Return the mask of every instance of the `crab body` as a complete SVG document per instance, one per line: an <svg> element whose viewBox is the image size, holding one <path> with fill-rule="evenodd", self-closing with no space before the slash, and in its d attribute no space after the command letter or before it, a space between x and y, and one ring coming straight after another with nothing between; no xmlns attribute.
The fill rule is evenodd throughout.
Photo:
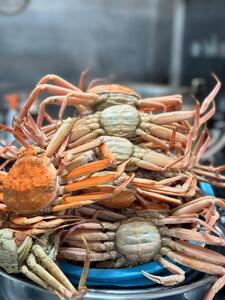
<svg viewBox="0 0 225 300"><path fill-rule="evenodd" d="M94 87L87 90L88 93L95 94L99 96L96 100L94 107L94 110L102 110L108 107L115 106L113 105L128 104L134 106L134 107L138 105L138 101L141 97L132 89L128 87L117 84L106 84L104 85L98 85Z"/></svg>
<svg viewBox="0 0 225 300"><path fill-rule="evenodd" d="M18 159L10 170L4 181L3 190L4 198L4 202L10 210L20 213L26 213L38 211L44 208L55 199L57 192L57 177L56 170L50 159L47 156L43 155L38 156L35 152L33 148L27 148L29 149L24 151L22 156Z"/></svg>

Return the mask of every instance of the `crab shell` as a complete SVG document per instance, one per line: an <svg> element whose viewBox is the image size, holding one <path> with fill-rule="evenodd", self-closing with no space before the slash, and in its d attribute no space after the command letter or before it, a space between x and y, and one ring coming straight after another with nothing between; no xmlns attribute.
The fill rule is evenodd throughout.
<svg viewBox="0 0 225 300"><path fill-rule="evenodd" d="M96 99L95 109L98 110L102 110L105 108L120 104L129 104L133 106L137 106L137 102L141 97L135 91L130 88L121 85L115 84L107 84L103 85L99 85L89 89L87 93L95 94L99 95L99 99Z"/></svg>
<svg viewBox="0 0 225 300"><path fill-rule="evenodd" d="M140 95L139 95L132 89L128 87L122 85L116 84L105 84L101 85L98 85L88 90L89 93L101 94L104 93L120 93L129 95L133 95L137 97L138 98L140 98Z"/></svg>
<svg viewBox="0 0 225 300"><path fill-rule="evenodd" d="M33 148L25 150L20 159L18 159L10 170L3 183L3 200L4 202L10 210L19 213L31 213L42 209L46 207L55 199L57 192L57 181L56 170L50 159L43 154L38 156Z"/></svg>

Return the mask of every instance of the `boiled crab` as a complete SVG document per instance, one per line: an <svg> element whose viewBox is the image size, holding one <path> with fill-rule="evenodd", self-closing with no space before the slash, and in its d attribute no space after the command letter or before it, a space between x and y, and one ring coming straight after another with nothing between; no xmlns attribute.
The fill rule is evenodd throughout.
<svg viewBox="0 0 225 300"><path fill-rule="evenodd" d="M78 299L82 298L86 291L85 286L85 281L87 270L87 265L79 286L79 291L77 291L54 261L58 250L57 237L50 234L44 234L35 240L30 236L24 233L7 228L0 230L0 266L9 273L22 273L31 280L41 286L57 294L62 299Z"/></svg>
<svg viewBox="0 0 225 300"><path fill-rule="evenodd" d="M212 299L216 291L225 284L225 256L214 251L202 247L202 244L224 246L225 240L219 235L217 238L218 233L213 227L219 216L213 207L218 205L225 208L224 200L213 197L205 196L180 206L168 214L150 210L137 212L131 211L125 211L123 215L123 219L115 215L115 222L99 221L105 218L104 214L104 210L99 209L99 215L95 214L100 220L81 224L79 228L75 231L67 233L63 244L59 251L59 256L65 259L76 262L83 261L85 257L85 250L82 244L81 236L86 238L90 252L90 260L94 266L102 268L116 268L145 263L154 260L158 261L161 265L174 274L163 277L149 274L143 271L143 275L155 282L164 285L173 285L182 282L185 278L185 272L181 268L174 264L174 262L198 271L220 276L212 288L208 293L205 299ZM80 212L87 213L86 208L82 208ZM113 214L109 216L113 220Z"/></svg>

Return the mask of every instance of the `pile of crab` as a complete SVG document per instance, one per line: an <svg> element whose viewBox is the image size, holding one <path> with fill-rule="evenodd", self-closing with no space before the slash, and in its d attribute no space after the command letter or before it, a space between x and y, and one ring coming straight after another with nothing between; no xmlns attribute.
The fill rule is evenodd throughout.
<svg viewBox="0 0 225 300"><path fill-rule="evenodd" d="M225 240L216 229L216 222L220 216L215 206L225 209L224 199L204 195L198 184L204 182L219 186L225 186L225 177L222 173L225 167L204 166L199 162L211 139L206 124L215 112L214 98L218 92L221 84L215 75L216 84L209 95L191 111L182 111L182 96L174 95L142 99L134 90L117 84L99 85L93 80L85 91L84 72L77 87L55 75L48 75L42 78L28 98L19 114L15 117L11 128L1 124L1 130L13 134L15 141L1 148L0 195L0 266L10 273L22 273L38 284L52 291L62 298L82 298L86 292L85 284L89 267L119 268L146 263L155 260L172 274L164 277L153 275L143 271L143 275L156 283L164 285L180 284L186 277L181 265L198 271L217 275L218 279L204 298L212 299L217 291L225 285L225 256L204 247L208 245L225 246ZM56 257L67 260L76 264L85 263L77 290L70 282L55 262ZM72 117L64 118L64 111L69 106L76 108L77 114ZM37 119L31 113L31 108L35 101L40 104ZM58 118L52 116L48 110L55 108Z"/></svg>

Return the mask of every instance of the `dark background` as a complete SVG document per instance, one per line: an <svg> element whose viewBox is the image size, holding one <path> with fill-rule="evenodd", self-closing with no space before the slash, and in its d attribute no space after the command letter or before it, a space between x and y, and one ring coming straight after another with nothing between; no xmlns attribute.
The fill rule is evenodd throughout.
<svg viewBox="0 0 225 300"><path fill-rule="evenodd" d="M44 74L55 73L73 82L77 81L81 71L87 67L91 68L91 77L107 77L112 81L150 82L167 84L172 82L171 75L171 59L173 47L173 23L175 19L176 6L182 3L184 10L184 27L182 38L181 68L179 78L179 85L189 85L193 77L201 77L209 79L211 71L215 71L224 82L225 78L225 34L224 30L225 4L224 0L189 0L185 1L161 0L115 0L111 1L99 0L58 0L30 0L24 10L17 14L11 15L0 14L0 85L1 93L17 90L31 89L34 85Z"/></svg>

